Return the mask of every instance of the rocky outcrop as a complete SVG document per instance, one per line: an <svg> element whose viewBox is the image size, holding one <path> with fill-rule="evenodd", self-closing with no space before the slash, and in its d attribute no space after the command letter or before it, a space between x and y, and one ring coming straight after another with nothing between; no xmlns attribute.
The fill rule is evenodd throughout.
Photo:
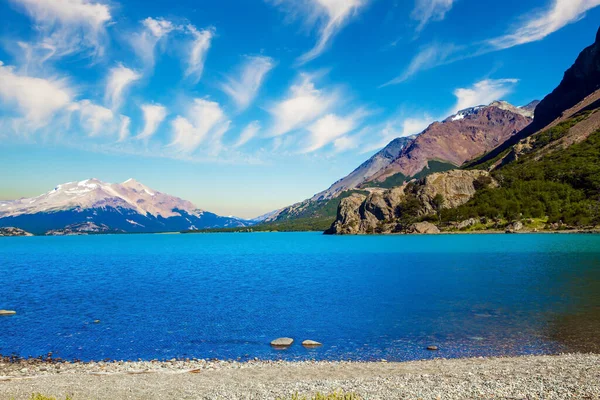
<svg viewBox="0 0 600 400"><path fill-rule="evenodd" d="M545 97L536 108L534 122L535 127L540 129L560 117L563 111L571 108L587 96L600 88L600 28L596 36L595 43L583 50L578 57L573 65L565 72L562 80L558 87L550 94Z"/></svg>
<svg viewBox="0 0 600 400"><path fill-rule="evenodd" d="M0 237L13 236L34 236L30 233L25 231L19 228L11 227L7 227L3 228L0 228Z"/></svg>
<svg viewBox="0 0 600 400"><path fill-rule="evenodd" d="M406 233L417 234L439 234L440 232L439 228L433 224L426 221L415 223L409 226Z"/></svg>
<svg viewBox="0 0 600 400"><path fill-rule="evenodd" d="M412 177L426 169L431 161L435 161L456 166L460 166L466 162L478 157L495 148L529 125L532 120L524 110L515 111L516 107L504 102L495 102L488 106L481 106L463 110L441 122L436 122L431 125L411 142L392 163L372 176L368 181L381 182L393 175L402 174L406 177Z"/></svg>
<svg viewBox="0 0 600 400"><path fill-rule="evenodd" d="M113 229L104 224L98 224L91 222L83 222L85 223L75 224L69 225L62 229L55 230L51 230L45 233L48 236L61 236L82 235L97 234L118 233L122 233L125 231Z"/></svg>
<svg viewBox="0 0 600 400"><path fill-rule="evenodd" d="M368 195L356 194L342 200L338 208L336 220L326 233L331 234L397 233L403 232L410 233L435 233L437 228L433 229L432 224L415 226L411 219L432 215L444 208L454 208L467 202L475 193L477 187L489 186L493 187L497 186L497 182L490 177L488 172L479 170L454 170L442 173L435 173L424 178L417 182L413 182L381 192L373 192Z"/></svg>

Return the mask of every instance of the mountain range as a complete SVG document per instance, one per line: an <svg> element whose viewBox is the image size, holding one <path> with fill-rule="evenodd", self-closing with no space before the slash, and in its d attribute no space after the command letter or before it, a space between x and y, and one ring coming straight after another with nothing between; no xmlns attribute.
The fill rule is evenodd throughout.
<svg viewBox="0 0 600 400"><path fill-rule="evenodd" d="M25 198L9 201L0 201L0 227L16 227L35 234L118 233L133 233L166 232L212 228L251 226L254 222L232 217L223 217L200 209L190 202L152 189L133 179L117 184L106 183L94 178L82 181L65 183L57 186L52 190L34 198Z"/></svg>
<svg viewBox="0 0 600 400"><path fill-rule="evenodd" d="M355 193L341 200L335 220L327 232L340 234L373 233L436 233L441 230L505 230L509 232L546 229L598 229L600 223L600 29L595 43L583 50L555 90L536 105L533 122L506 139L484 155L463 163L461 168L432 174L386 190L381 189L367 193Z"/></svg>

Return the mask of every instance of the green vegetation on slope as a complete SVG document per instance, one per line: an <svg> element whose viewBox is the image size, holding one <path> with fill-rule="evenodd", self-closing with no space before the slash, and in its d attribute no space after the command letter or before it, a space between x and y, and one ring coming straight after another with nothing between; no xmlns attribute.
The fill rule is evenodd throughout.
<svg viewBox="0 0 600 400"><path fill-rule="evenodd" d="M533 136L533 152L494 171L492 175L500 184L500 188L484 188L478 191L472 199L464 205L454 209L443 210L441 216L443 221L458 221L473 217L511 220L523 218L547 218L548 223L560 222L577 227L594 226L600 224L600 130L596 131L584 141L550 153L538 160L534 158L536 150L563 137L571 127L588 116L589 112L579 115L554 127Z"/></svg>
<svg viewBox="0 0 600 400"><path fill-rule="evenodd" d="M457 168L454 165L440 161L434 160L428 161L428 166L414 176L407 178L404 174L400 173L395 174L387 178L381 182L376 181L368 182L362 186L367 187L376 187L388 189L402 185L409 180L416 179L420 179L428 175L438 172L443 172Z"/></svg>
<svg viewBox="0 0 600 400"><path fill-rule="evenodd" d="M329 200L313 201L308 200L295 206L290 207L280 214L275 221L258 224L250 227L246 227L206 229L195 231L187 231L183 233L203 233L226 232L263 232L274 231L285 232L308 231L324 231L329 228L336 218L337 209L342 199L348 197L354 193L369 194L365 191L355 190L343 192L340 196Z"/></svg>

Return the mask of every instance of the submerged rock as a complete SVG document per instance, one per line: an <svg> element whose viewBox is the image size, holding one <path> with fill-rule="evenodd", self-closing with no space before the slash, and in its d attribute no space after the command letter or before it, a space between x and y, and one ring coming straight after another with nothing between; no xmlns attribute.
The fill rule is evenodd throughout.
<svg viewBox="0 0 600 400"><path fill-rule="evenodd" d="M6 316L15 315L16 313L16 311L10 310L0 310L0 316Z"/></svg>
<svg viewBox="0 0 600 400"><path fill-rule="evenodd" d="M302 342L302 345L307 348L311 348L318 347L322 346L322 343L316 341L310 340L306 340Z"/></svg>
<svg viewBox="0 0 600 400"><path fill-rule="evenodd" d="M285 337L283 338L279 338L274 340L270 343L272 347L279 348L286 348L292 345L294 341L294 339Z"/></svg>

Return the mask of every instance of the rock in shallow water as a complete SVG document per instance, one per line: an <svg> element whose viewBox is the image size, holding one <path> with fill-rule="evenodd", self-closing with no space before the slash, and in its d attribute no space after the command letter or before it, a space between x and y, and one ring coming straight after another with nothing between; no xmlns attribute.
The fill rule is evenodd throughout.
<svg viewBox="0 0 600 400"><path fill-rule="evenodd" d="M306 340L302 342L302 344L303 346L309 348L319 347L322 346L322 343L316 341L310 340Z"/></svg>
<svg viewBox="0 0 600 400"><path fill-rule="evenodd" d="M439 350L438 346L431 345L427 347L427 350L434 351L435 351Z"/></svg>
<svg viewBox="0 0 600 400"><path fill-rule="evenodd" d="M0 310L0 316L4 316L15 315L16 313L16 311L8 310Z"/></svg>
<svg viewBox="0 0 600 400"><path fill-rule="evenodd" d="M288 347L292 345L294 341L292 338L280 338L276 339L271 342L271 346L278 348L284 348Z"/></svg>

